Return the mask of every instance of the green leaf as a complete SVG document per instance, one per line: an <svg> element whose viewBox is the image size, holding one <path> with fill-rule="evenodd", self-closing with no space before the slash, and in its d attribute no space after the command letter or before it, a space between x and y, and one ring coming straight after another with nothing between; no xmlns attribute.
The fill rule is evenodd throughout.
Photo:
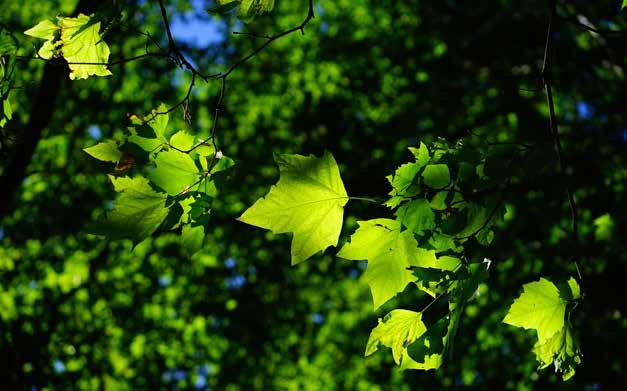
<svg viewBox="0 0 627 391"><path fill-rule="evenodd" d="M440 189L445 187L449 184L450 180L450 173L447 164L433 164L426 166L422 174L423 179L423 183L428 186L435 189Z"/></svg>
<svg viewBox="0 0 627 391"><path fill-rule="evenodd" d="M580 364L582 355L572 333L570 326L565 326L551 338L544 342L537 341L533 349L537 359L541 363L540 370L554 364L556 371L562 372L562 377L564 381L570 379L575 373L575 369L576 365Z"/></svg>
<svg viewBox="0 0 627 391"><path fill-rule="evenodd" d="M429 327L427 331L419 339L408 347L401 361L400 370L406 370L410 369L417 370L427 370L438 369L442 364L446 355L449 340L453 337L461 311L455 309L449 317L442 318L437 322ZM447 318L450 318L448 324L447 328Z"/></svg>
<svg viewBox="0 0 627 391"><path fill-rule="evenodd" d="M46 40L38 52L39 56L45 59L49 59L53 57L57 50L57 46L54 41L57 37L57 32L61 27L49 20L45 20L38 23L37 25L30 29L25 31L24 34L37 38Z"/></svg>
<svg viewBox="0 0 627 391"><path fill-rule="evenodd" d="M398 309L390 312L382 319L378 319L378 326L371 331L364 356L368 356L377 351L379 345L383 345L392 349L394 359L397 364L400 364L402 358L406 351L408 345L412 344L415 340L425 333L426 328L422 320L422 313L406 310Z"/></svg>
<svg viewBox="0 0 627 391"><path fill-rule="evenodd" d="M427 165L431 159L429 151L427 147L424 143L421 142L419 148L415 148L411 147L409 149L414 156L416 160L416 161L420 167L423 167Z"/></svg>
<svg viewBox="0 0 627 391"><path fill-rule="evenodd" d="M151 118L148 122L148 124L154 131L157 137L164 137L166 133L167 126L169 121L168 107L162 102L156 109L153 109L151 114L149 118Z"/></svg>
<svg viewBox="0 0 627 391"><path fill-rule="evenodd" d="M571 378L575 372L575 366L581 362L581 354L572 334L569 323L565 320L565 312L568 302L562 298L577 299L581 297L580 287L574 278L570 278L567 282L568 292L561 291L551 282L543 278L538 281L523 285L523 294L515 301L503 322L515 326L537 330L538 341L533 348L538 360L541 364L541 368L545 368L553 363L557 371L561 372L564 380Z"/></svg>
<svg viewBox="0 0 627 391"><path fill-rule="evenodd" d="M175 150L169 150L158 154L155 160L156 167L149 175L149 179L156 185L167 192L170 195L178 195L185 191L193 190L197 186L201 174L193 160L189 155Z"/></svg>
<svg viewBox="0 0 627 391"><path fill-rule="evenodd" d="M217 0L217 1L219 5L215 7L208 9L207 8L207 12L212 13L223 14L228 12L234 9L239 5L237 0Z"/></svg>
<svg viewBox="0 0 627 391"><path fill-rule="evenodd" d="M203 244L205 236L205 230L203 225L192 226L191 223L183 226L181 235L180 240L181 245L186 254L190 257L202 249Z"/></svg>
<svg viewBox="0 0 627 391"><path fill-rule="evenodd" d="M399 167L391 178L390 182L393 188L391 195L399 195L407 197L415 196L418 192L414 185L414 179L422 167L417 163L407 163Z"/></svg>
<svg viewBox="0 0 627 391"><path fill-rule="evenodd" d="M153 190L150 186L147 179L142 177L131 178L110 176L115 190L121 193L115 201L113 210L109 211L97 224L93 224L89 232L93 234L106 236L112 239L130 238L137 244L154 233L168 214L168 209L165 205L167 195Z"/></svg>
<svg viewBox="0 0 627 391"><path fill-rule="evenodd" d="M194 144L194 137L188 133L184 131L179 131L173 135L170 139L170 145L176 148L180 149L184 151L191 149Z"/></svg>
<svg viewBox="0 0 627 391"><path fill-rule="evenodd" d="M18 48L18 42L14 35L10 31L6 30L0 25L0 56L7 56L11 57L15 56ZM2 68L0 65L0 79L5 75Z"/></svg>
<svg viewBox="0 0 627 391"><path fill-rule="evenodd" d="M104 161L116 163L119 161L122 154L118 148L117 142L110 140L105 141L91 147L83 149L86 153L99 160Z"/></svg>
<svg viewBox="0 0 627 391"><path fill-rule="evenodd" d="M102 39L100 32L100 22L93 22L90 16L79 14L78 17L72 18L65 17L59 18L61 31L61 51L64 57L68 62L70 70L70 79L85 79L91 76L107 76L111 74L106 65L108 62L110 51L109 47Z"/></svg>
<svg viewBox="0 0 627 391"><path fill-rule="evenodd" d="M337 256L348 260L368 260L368 265L364 277L370 286L373 298L374 308L376 309L398 293L404 290L407 285L415 279L408 267L412 266L429 267L436 267L436 259L434 251L419 248L412 232L406 230L401 233L401 226L398 221L389 219L374 219L376 220L362 221L358 222L359 227L351 237L351 241L342 247Z"/></svg>
<svg viewBox="0 0 627 391"><path fill-rule="evenodd" d="M457 246L453 238L453 237L446 235L438 233L434 233L432 237L429 240L429 245L432 246L436 253L444 252L450 250L457 251Z"/></svg>
<svg viewBox="0 0 627 391"><path fill-rule="evenodd" d="M272 11L274 7L275 0L217 0L218 6L219 4L218 10L229 10L233 8L233 3L239 4L239 16L246 21L250 21L255 17L264 13Z"/></svg>
<svg viewBox="0 0 627 391"><path fill-rule="evenodd" d="M13 110L9 94L5 94L3 102L2 100L2 105L0 115L0 128L4 127L8 121L12 119Z"/></svg>
<svg viewBox="0 0 627 391"><path fill-rule="evenodd" d="M558 288L550 281L542 277L539 281L534 282L523 285L523 292L520 297L515 300L510 309L503 322L507 324L528 329L533 329L537 331L540 342L544 342L551 338L563 328L564 324L564 318L566 306L566 302L561 298Z"/></svg>
<svg viewBox="0 0 627 391"><path fill-rule="evenodd" d="M623 0L623 3L621 9L623 9L627 7L627 0Z"/></svg>
<svg viewBox="0 0 627 391"><path fill-rule="evenodd" d="M280 179L265 197L259 200L237 219L248 224L271 230L275 233L293 233L293 238L291 252L292 264L297 264L332 245L337 245L343 219L343 207L348 201L348 196L342 182L336 161L330 153L326 152L322 157L294 155L280 155L274 158L280 170Z"/></svg>
<svg viewBox="0 0 627 391"><path fill-rule="evenodd" d="M601 216L600 216L594 220L595 231L594 233L596 241L609 241L611 240L614 227L614 222L610 214L607 213Z"/></svg>
<svg viewBox="0 0 627 391"><path fill-rule="evenodd" d="M33 27L25 31L24 34L37 38L48 40L54 40L56 32L61 28L51 20L43 20Z"/></svg>
<svg viewBox="0 0 627 391"><path fill-rule="evenodd" d="M571 276L567 282L567 283L570 289L571 297L574 301L581 298L581 292L580 287L576 280L572 277Z"/></svg>
<svg viewBox="0 0 627 391"><path fill-rule="evenodd" d="M407 227L415 233L419 234L424 231L435 229L435 215L430 206L429 202L423 199L416 199L400 207L395 214L405 227Z"/></svg>

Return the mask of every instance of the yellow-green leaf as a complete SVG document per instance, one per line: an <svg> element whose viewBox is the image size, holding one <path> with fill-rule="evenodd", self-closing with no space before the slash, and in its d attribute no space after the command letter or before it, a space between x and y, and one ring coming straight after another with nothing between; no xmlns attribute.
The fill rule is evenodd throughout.
<svg viewBox="0 0 627 391"><path fill-rule="evenodd" d="M275 159L280 171L280 179L265 197L259 200L241 215L239 220L248 224L268 229L276 233L293 233L291 253L292 264L297 264L332 245L337 245L343 221L343 208L349 199L342 182L336 161L330 153L326 152L322 157L294 155L279 155Z"/></svg>
<svg viewBox="0 0 627 391"><path fill-rule="evenodd" d="M523 285L523 292L520 297L515 300L510 309L503 322L507 324L528 329L533 329L537 330L539 340L543 342L551 338L555 333L559 332L564 325L564 319L566 303L560 296L558 288L550 281L542 277L539 281L534 282Z"/></svg>
<svg viewBox="0 0 627 391"><path fill-rule="evenodd" d="M61 35L61 51L63 56L68 62L70 69L70 79L85 79L91 76L107 76L111 74L106 65L109 59L110 50L108 46L102 39L100 32L100 22L93 22L89 16L80 13L79 16L75 18L64 17L60 18Z"/></svg>
<svg viewBox="0 0 627 391"><path fill-rule="evenodd" d="M119 150L116 142L111 140L107 140L91 147L83 149L86 153L99 160L104 161L116 163L118 162L122 154Z"/></svg>

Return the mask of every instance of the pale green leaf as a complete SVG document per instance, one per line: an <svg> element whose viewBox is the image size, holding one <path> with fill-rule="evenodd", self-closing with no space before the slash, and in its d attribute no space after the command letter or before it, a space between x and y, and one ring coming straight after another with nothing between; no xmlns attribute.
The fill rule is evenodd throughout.
<svg viewBox="0 0 627 391"><path fill-rule="evenodd" d="M32 28L24 32L24 34L37 38L46 40L39 50L38 54L40 58L49 59L53 57L57 50L57 46L55 42L56 34L61 27L49 20L45 20L40 22Z"/></svg>
<svg viewBox="0 0 627 391"><path fill-rule="evenodd" d="M194 144L194 138L195 137L184 131L179 131L173 135L170 139L170 145L181 150L186 151L190 150Z"/></svg>
<svg viewBox="0 0 627 391"><path fill-rule="evenodd" d="M155 133L158 138L165 136L167 127L169 121L169 117L168 108L163 102L155 109L153 109L151 114L149 117L148 125L153 129Z"/></svg>
<svg viewBox="0 0 627 391"><path fill-rule="evenodd" d="M150 180L156 185L171 195L177 195L185 191L188 191L197 186L200 178L200 173L192 158L187 154L174 150L169 150L158 154L155 160L156 167L149 175Z"/></svg>
<svg viewBox="0 0 627 391"><path fill-rule="evenodd" d="M397 364L400 364L402 356L405 354L407 346L411 344L425 332L426 328L422 320L422 313L406 310L398 309L390 312L382 319L378 319L378 326L371 331L364 356L369 356L377 350L379 345L383 345L392 349L394 359Z"/></svg>
<svg viewBox="0 0 627 391"><path fill-rule="evenodd" d="M107 76L111 74L106 65L108 62L110 51L109 47L102 39L100 35L100 22L93 22L89 16L80 13L77 17L73 18L65 17L59 18L61 30L61 49L63 56L67 61L69 65L71 79L85 79L91 76Z"/></svg>
<svg viewBox="0 0 627 391"><path fill-rule="evenodd" d="M275 158L280 172L280 179L265 197L259 200L241 215L239 220L245 223L271 230L275 233L293 233L291 253L292 264L297 264L332 245L337 245L343 219L343 207L349 200L341 179L337 163L330 153L326 152L322 157L294 155L280 155Z"/></svg>
<svg viewBox="0 0 627 391"><path fill-rule="evenodd" d="M116 163L118 162L122 154L119 150L116 142L111 140L107 140L91 147L83 149L86 153L99 160L104 161Z"/></svg>
<svg viewBox="0 0 627 391"><path fill-rule="evenodd" d="M412 232L406 230L401 233L401 226L398 221L389 219L374 219L376 220L362 221L358 222L359 227L351 237L351 241L343 246L336 256L351 260L368 260L368 265L364 277L371 289L375 309L383 304L398 293L404 290L407 285L416 279L408 268L412 266L429 267L435 267L436 263L435 252L419 248Z"/></svg>
<svg viewBox="0 0 627 391"><path fill-rule="evenodd" d="M25 31L24 34L37 38L48 40L53 40L55 37L55 33L61 28L51 20L43 20L33 27Z"/></svg>

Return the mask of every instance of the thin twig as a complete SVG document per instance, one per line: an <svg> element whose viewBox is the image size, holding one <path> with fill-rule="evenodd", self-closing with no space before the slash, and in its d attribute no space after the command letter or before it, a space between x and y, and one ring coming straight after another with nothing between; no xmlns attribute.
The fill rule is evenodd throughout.
<svg viewBox="0 0 627 391"><path fill-rule="evenodd" d="M549 111L549 127L557 155L560 173L566 179L566 164L561 143L552 91L552 85L550 75L552 48L552 42L551 37L554 30L554 24L557 18L557 7L556 0L550 0L550 12L544 52L544 56L541 74L546 96L547 104ZM567 182L565 187L571 214L572 230L573 242L579 246L578 221L578 209L573 194ZM583 280L577 260L578 259L574 259L575 266L583 293Z"/></svg>

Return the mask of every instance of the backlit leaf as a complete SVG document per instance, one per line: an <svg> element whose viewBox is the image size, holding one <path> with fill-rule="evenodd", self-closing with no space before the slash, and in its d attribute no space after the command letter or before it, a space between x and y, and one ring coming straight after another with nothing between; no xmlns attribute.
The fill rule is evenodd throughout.
<svg viewBox="0 0 627 391"><path fill-rule="evenodd" d="M259 200L241 215L239 220L245 223L268 229L276 233L293 233L291 256L293 265L301 262L332 245L337 245L343 219L343 207L349 201L336 163L331 153L326 152L322 157L294 155L279 155L275 159L280 171L280 179L265 197Z"/></svg>

